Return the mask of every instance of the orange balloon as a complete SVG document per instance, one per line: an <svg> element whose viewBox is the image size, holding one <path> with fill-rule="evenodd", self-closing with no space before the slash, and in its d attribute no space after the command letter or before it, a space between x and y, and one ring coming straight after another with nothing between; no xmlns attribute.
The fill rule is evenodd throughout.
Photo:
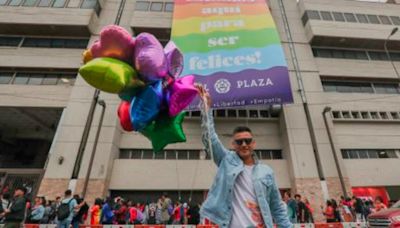
<svg viewBox="0 0 400 228"><path fill-rule="evenodd" d="M93 56L90 50L88 49L84 51L82 55L83 55L83 63L85 64L93 59Z"/></svg>

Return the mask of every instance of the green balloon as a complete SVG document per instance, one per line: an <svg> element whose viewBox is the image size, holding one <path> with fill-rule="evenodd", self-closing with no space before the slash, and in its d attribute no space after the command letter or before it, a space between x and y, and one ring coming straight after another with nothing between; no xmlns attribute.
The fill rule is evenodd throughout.
<svg viewBox="0 0 400 228"><path fill-rule="evenodd" d="M153 123L148 125L141 133L148 138L149 138L152 143L153 150L156 152L162 151L168 144L182 142L186 142L186 137L183 131L182 125L184 118L186 114L185 112L181 112L181 113L174 117L169 117L168 113L161 113Z"/></svg>
<svg viewBox="0 0 400 228"><path fill-rule="evenodd" d="M79 69L79 73L84 79L84 80L92 86L102 91L112 93L119 93L123 90L127 88L131 88L132 89L144 86L144 82L140 80L135 70L128 64L122 61L112 58L104 57L102 58L97 58L91 61L90 61Z"/></svg>

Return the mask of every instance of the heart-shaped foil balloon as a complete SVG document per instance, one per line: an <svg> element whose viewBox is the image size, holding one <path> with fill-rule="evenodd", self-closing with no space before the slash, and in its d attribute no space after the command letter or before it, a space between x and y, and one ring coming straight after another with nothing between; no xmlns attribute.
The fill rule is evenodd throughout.
<svg viewBox="0 0 400 228"><path fill-rule="evenodd" d="M148 81L152 81L159 80L165 77L167 74L168 69L166 57L162 46L158 40L152 35L148 33L140 33L136 38L136 44L134 52L134 63L135 67L143 78Z"/></svg>
<svg viewBox="0 0 400 228"><path fill-rule="evenodd" d="M131 121L129 112L130 108L130 102L122 101L119 106L118 109L118 115L120 122L122 128L126 131L133 131L133 127Z"/></svg>
<svg viewBox="0 0 400 228"><path fill-rule="evenodd" d="M167 59L169 75L175 78L179 77L179 76L183 70L183 55L179 49L177 47L173 41L169 41L167 45L165 46L164 51Z"/></svg>
<svg viewBox="0 0 400 228"><path fill-rule="evenodd" d="M128 31L121 27L116 25L110 25L103 28L100 34L100 39L93 44L90 50L94 58L103 57L110 57L115 58L132 64L132 58L135 45L135 40Z"/></svg>

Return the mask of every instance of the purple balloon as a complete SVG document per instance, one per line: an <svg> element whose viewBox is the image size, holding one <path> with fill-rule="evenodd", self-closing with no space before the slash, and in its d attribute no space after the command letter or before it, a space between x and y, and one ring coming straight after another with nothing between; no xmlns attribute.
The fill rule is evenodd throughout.
<svg viewBox="0 0 400 228"><path fill-rule="evenodd" d="M169 111L169 115L172 117L177 115L189 105L193 100L196 96L198 92L194 85L195 77L192 75L188 75L190 76L186 76L179 78L170 86L169 91L168 97Z"/></svg>
<svg viewBox="0 0 400 228"><path fill-rule="evenodd" d="M158 80L163 78L167 75L168 69L166 57L162 46L158 40L152 35L148 33L140 33L136 38L136 44L134 52L134 63L135 67L139 72L145 80L150 81Z"/></svg>
<svg viewBox="0 0 400 228"><path fill-rule="evenodd" d="M169 75L175 78L176 78L182 73L183 69L183 55L173 41L169 41L164 50L167 59L168 67L168 71Z"/></svg>

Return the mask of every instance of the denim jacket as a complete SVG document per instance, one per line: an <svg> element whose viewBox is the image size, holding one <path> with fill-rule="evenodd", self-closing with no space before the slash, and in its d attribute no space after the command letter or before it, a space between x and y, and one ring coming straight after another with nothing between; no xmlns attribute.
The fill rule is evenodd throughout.
<svg viewBox="0 0 400 228"><path fill-rule="evenodd" d="M209 111L208 120L202 112L202 138L205 148L209 151L209 141L210 141L215 162L218 167L216 176L208 194L208 196L200 211L202 218L206 218L217 224L222 228L228 227L230 223L232 215L232 207L233 189L236 178L244 169L244 165L241 159L236 153L225 148L220 141L214 129L214 124L211 111ZM293 227L289 220L285 206L275 181L274 174L272 170L269 166L262 164L255 158L256 162L252 172L252 179L256 196L266 228L273 228L273 221L281 228L289 228Z"/></svg>

